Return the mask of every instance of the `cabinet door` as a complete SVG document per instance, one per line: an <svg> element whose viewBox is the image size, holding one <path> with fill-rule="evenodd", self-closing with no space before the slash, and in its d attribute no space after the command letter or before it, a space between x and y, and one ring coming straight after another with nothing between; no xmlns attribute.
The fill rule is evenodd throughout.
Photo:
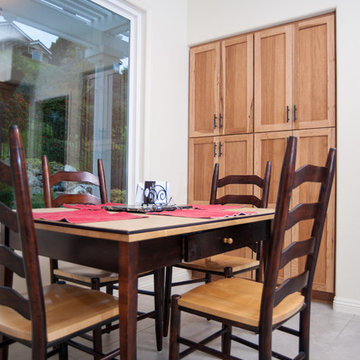
<svg viewBox="0 0 360 360"><path fill-rule="evenodd" d="M335 126L335 51L334 14L295 23L294 78L294 106L296 106L296 118L293 125L295 129L326 127Z"/></svg>
<svg viewBox="0 0 360 360"><path fill-rule="evenodd" d="M213 137L206 137L202 138L195 138L189 139L189 159L188 182L189 185L188 190L188 202L194 204L208 204L210 200L210 194L212 177L214 165L217 159L218 145L218 139Z"/></svg>
<svg viewBox="0 0 360 360"><path fill-rule="evenodd" d="M255 98L254 118L255 120L255 132L279 130L290 130L292 126L290 119L290 114L292 103L292 65L293 25L286 25L267 30L256 32L254 38L255 60L254 58Z"/></svg>
<svg viewBox="0 0 360 360"><path fill-rule="evenodd" d="M242 174L253 174L253 134L245 134L243 135L223 136L218 138L221 145L221 155L219 158L219 178L229 175ZM219 197L227 194L252 194L253 192L251 185L237 185L234 184L226 186L226 190L222 191L224 189L220 188L218 190Z"/></svg>
<svg viewBox="0 0 360 360"><path fill-rule="evenodd" d="M335 192L336 186L334 181L332 190L320 248L314 280L313 287L314 290L330 293L334 293L334 265L335 209ZM297 168L306 164L324 165L326 160L329 148L335 146L335 128L326 128L321 129L294 131L294 135L298 137L297 162ZM308 183L303 185L294 191L294 203L291 205L295 207L298 202L306 201L307 202L317 202L317 195L319 191L319 187ZM297 225L292 232L292 240L304 240L310 237L312 221L304 221ZM292 263L291 273L293 277L300 272L304 267L304 261L300 260Z"/></svg>
<svg viewBox="0 0 360 360"><path fill-rule="evenodd" d="M222 134L235 134L248 133L253 131L253 33L249 35L234 37L221 42L222 56L222 93L221 93L223 123Z"/></svg>
<svg viewBox="0 0 360 360"><path fill-rule="evenodd" d="M218 118L220 112L219 103L220 69L220 42L215 42L210 44L195 47L190 49L190 68L189 89L190 93L189 114L189 137L206 136L218 134L219 125Z"/></svg>

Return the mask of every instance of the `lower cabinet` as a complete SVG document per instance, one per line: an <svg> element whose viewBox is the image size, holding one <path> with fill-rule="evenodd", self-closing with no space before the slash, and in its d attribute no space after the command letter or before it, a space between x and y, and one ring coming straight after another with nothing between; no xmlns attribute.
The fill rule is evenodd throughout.
<svg viewBox="0 0 360 360"><path fill-rule="evenodd" d="M324 128L318 129L292 131L260 133L255 134L254 147L254 172L258 173L263 171L265 160L272 160L272 170L269 203L269 207L275 207L282 162L282 158L285 150L287 137L293 135L298 137L297 158L297 168L303 165L310 163L317 165L323 165L325 163L329 147L335 147L335 128ZM334 292L334 280L335 258L334 254L335 244L335 196L336 184L334 183L332 190L318 261L314 281L315 296L327 300L331 300ZM310 223L305 222L298 225L291 233L287 234L287 244L298 239L305 239L310 237L309 231L311 227ZM294 198L293 208L299 202L306 200L317 200L314 196L315 191L310 184L306 184L301 190L297 189ZM295 276L304 265L302 261L297 261L291 263L283 269L281 276L286 278L290 276Z"/></svg>
<svg viewBox="0 0 360 360"><path fill-rule="evenodd" d="M210 193L213 169L215 163L219 162L219 178L232 174L253 174L253 134L245 134L243 135L237 135L210 137L194 138L189 138L189 159L188 182L189 186L188 191L188 202L194 204L208 204L210 199ZM246 188L250 185L230 185L227 190L229 193L234 192L251 192L252 188ZM219 196L224 195L223 190L219 189Z"/></svg>

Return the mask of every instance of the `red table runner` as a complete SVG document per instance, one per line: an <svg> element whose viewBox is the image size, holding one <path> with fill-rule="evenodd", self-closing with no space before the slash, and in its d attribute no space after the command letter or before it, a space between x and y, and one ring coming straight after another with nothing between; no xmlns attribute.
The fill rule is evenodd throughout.
<svg viewBox="0 0 360 360"><path fill-rule="evenodd" d="M95 210L90 210L85 208L74 211L45 212L33 212L33 219L40 219L56 221L66 221L70 223L81 223L96 222L120 220L136 219L146 217L148 216L141 216L124 212L110 213L100 208Z"/></svg>
<svg viewBox="0 0 360 360"><path fill-rule="evenodd" d="M255 211L242 211L238 208L243 206L239 206L209 205L193 205L193 207L189 209L179 209L171 211L152 212L151 215L161 215L182 217L197 218L201 218L210 219L215 218L236 217L240 216L253 215L258 213L254 210Z"/></svg>

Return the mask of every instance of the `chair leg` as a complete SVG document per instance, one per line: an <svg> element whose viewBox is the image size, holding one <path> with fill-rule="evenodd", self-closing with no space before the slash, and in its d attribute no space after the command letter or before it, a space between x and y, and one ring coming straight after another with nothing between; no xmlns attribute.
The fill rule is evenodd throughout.
<svg viewBox="0 0 360 360"><path fill-rule="evenodd" d="M224 276L225 278L229 278L233 277L233 271L232 267L225 267L224 270Z"/></svg>
<svg viewBox="0 0 360 360"><path fill-rule="evenodd" d="M180 315L180 311L178 307L178 299L180 299L180 295L175 295L172 297L171 308L171 323L170 330L169 353L169 360L178 360L179 358L179 344L178 339L180 335L180 326L181 322Z"/></svg>
<svg viewBox="0 0 360 360"><path fill-rule="evenodd" d="M172 275L173 269L171 266L167 267L166 268L165 289L164 298L164 305L163 326L163 335L165 338L168 334L168 332L170 317L170 308L171 300L172 280Z"/></svg>
<svg viewBox="0 0 360 360"><path fill-rule="evenodd" d="M164 268L154 270L154 291L155 295L154 297L155 317L156 339L157 346L157 350L160 351L162 350L163 333L163 329L164 321L163 323L164 299Z"/></svg>
<svg viewBox="0 0 360 360"><path fill-rule="evenodd" d="M8 354L9 346L7 345L5 346L4 344L4 346L0 348L0 360L7 360L8 358ZM4 337L5 337L4 335L0 335L0 344L3 340L4 342Z"/></svg>
<svg viewBox="0 0 360 360"><path fill-rule="evenodd" d="M300 329L299 348L299 352L303 352L305 355L305 360L309 360L310 346L310 333L309 335L310 329L310 306L308 303L308 305L300 314Z"/></svg>
<svg viewBox="0 0 360 360"><path fill-rule="evenodd" d="M211 282L211 274L209 273L205 273L205 282L206 284L210 282Z"/></svg>
<svg viewBox="0 0 360 360"><path fill-rule="evenodd" d="M222 340L221 344L222 348L222 353L225 355L230 355L231 351L231 337L232 327L226 324L224 324L223 323L222 328L227 331L222 335Z"/></svg>
<svg viewBox="0 0 360 360"><path fill-rule="evenodd" d="M93 347L94 351L101 353L102 351L102 332L100 327L93 330ZM91 289L100 291L100 282L98 278L92 278L91 283ZM94 360L96 360L100 358L101 357L95 356L94 355Z"/></svg>
<svg viewBox="0 0 360 360"><path fill-rule="evenodd" d="M266 326L262 326L260 327L259 338L259 360L272 360L272 328L271 323Z"/></svg>
<svg viewBox="0 0 360 360"><path fill-rule="evenodd" d="M68 347L66 343L63 343L59 345L59 360L68 360Z"/></svg>

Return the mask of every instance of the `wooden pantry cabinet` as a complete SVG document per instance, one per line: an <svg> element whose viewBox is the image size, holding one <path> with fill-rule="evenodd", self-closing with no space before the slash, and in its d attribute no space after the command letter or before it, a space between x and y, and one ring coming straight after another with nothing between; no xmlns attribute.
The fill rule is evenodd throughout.
<svg viewBox="0 0 360 360"><path fill-rule="evenodd" d="M336 147L335 52L335 14L332 13L197 46L190 49L189 101L189 147L188 202L208 204L214 163L220 162L220 177L229 174L242 173L263 175L266 161L272 160L272 167L269 206L275 206L282 161L288 135L298 136L297 167L309 163L323 164L329 147ZM335 196L334 184L326 222L314 283L314 293L321 298L330 300L334 291ZM296 275L303 263L298 262L287 265L282 271L281 277L286 278ZM303 224L286 237L288 245L309 228L308 224ZM314 192L309 187L305 192L297 193L298 201ZM255 187L252 191L257 194L259 190Z"/></svg>

